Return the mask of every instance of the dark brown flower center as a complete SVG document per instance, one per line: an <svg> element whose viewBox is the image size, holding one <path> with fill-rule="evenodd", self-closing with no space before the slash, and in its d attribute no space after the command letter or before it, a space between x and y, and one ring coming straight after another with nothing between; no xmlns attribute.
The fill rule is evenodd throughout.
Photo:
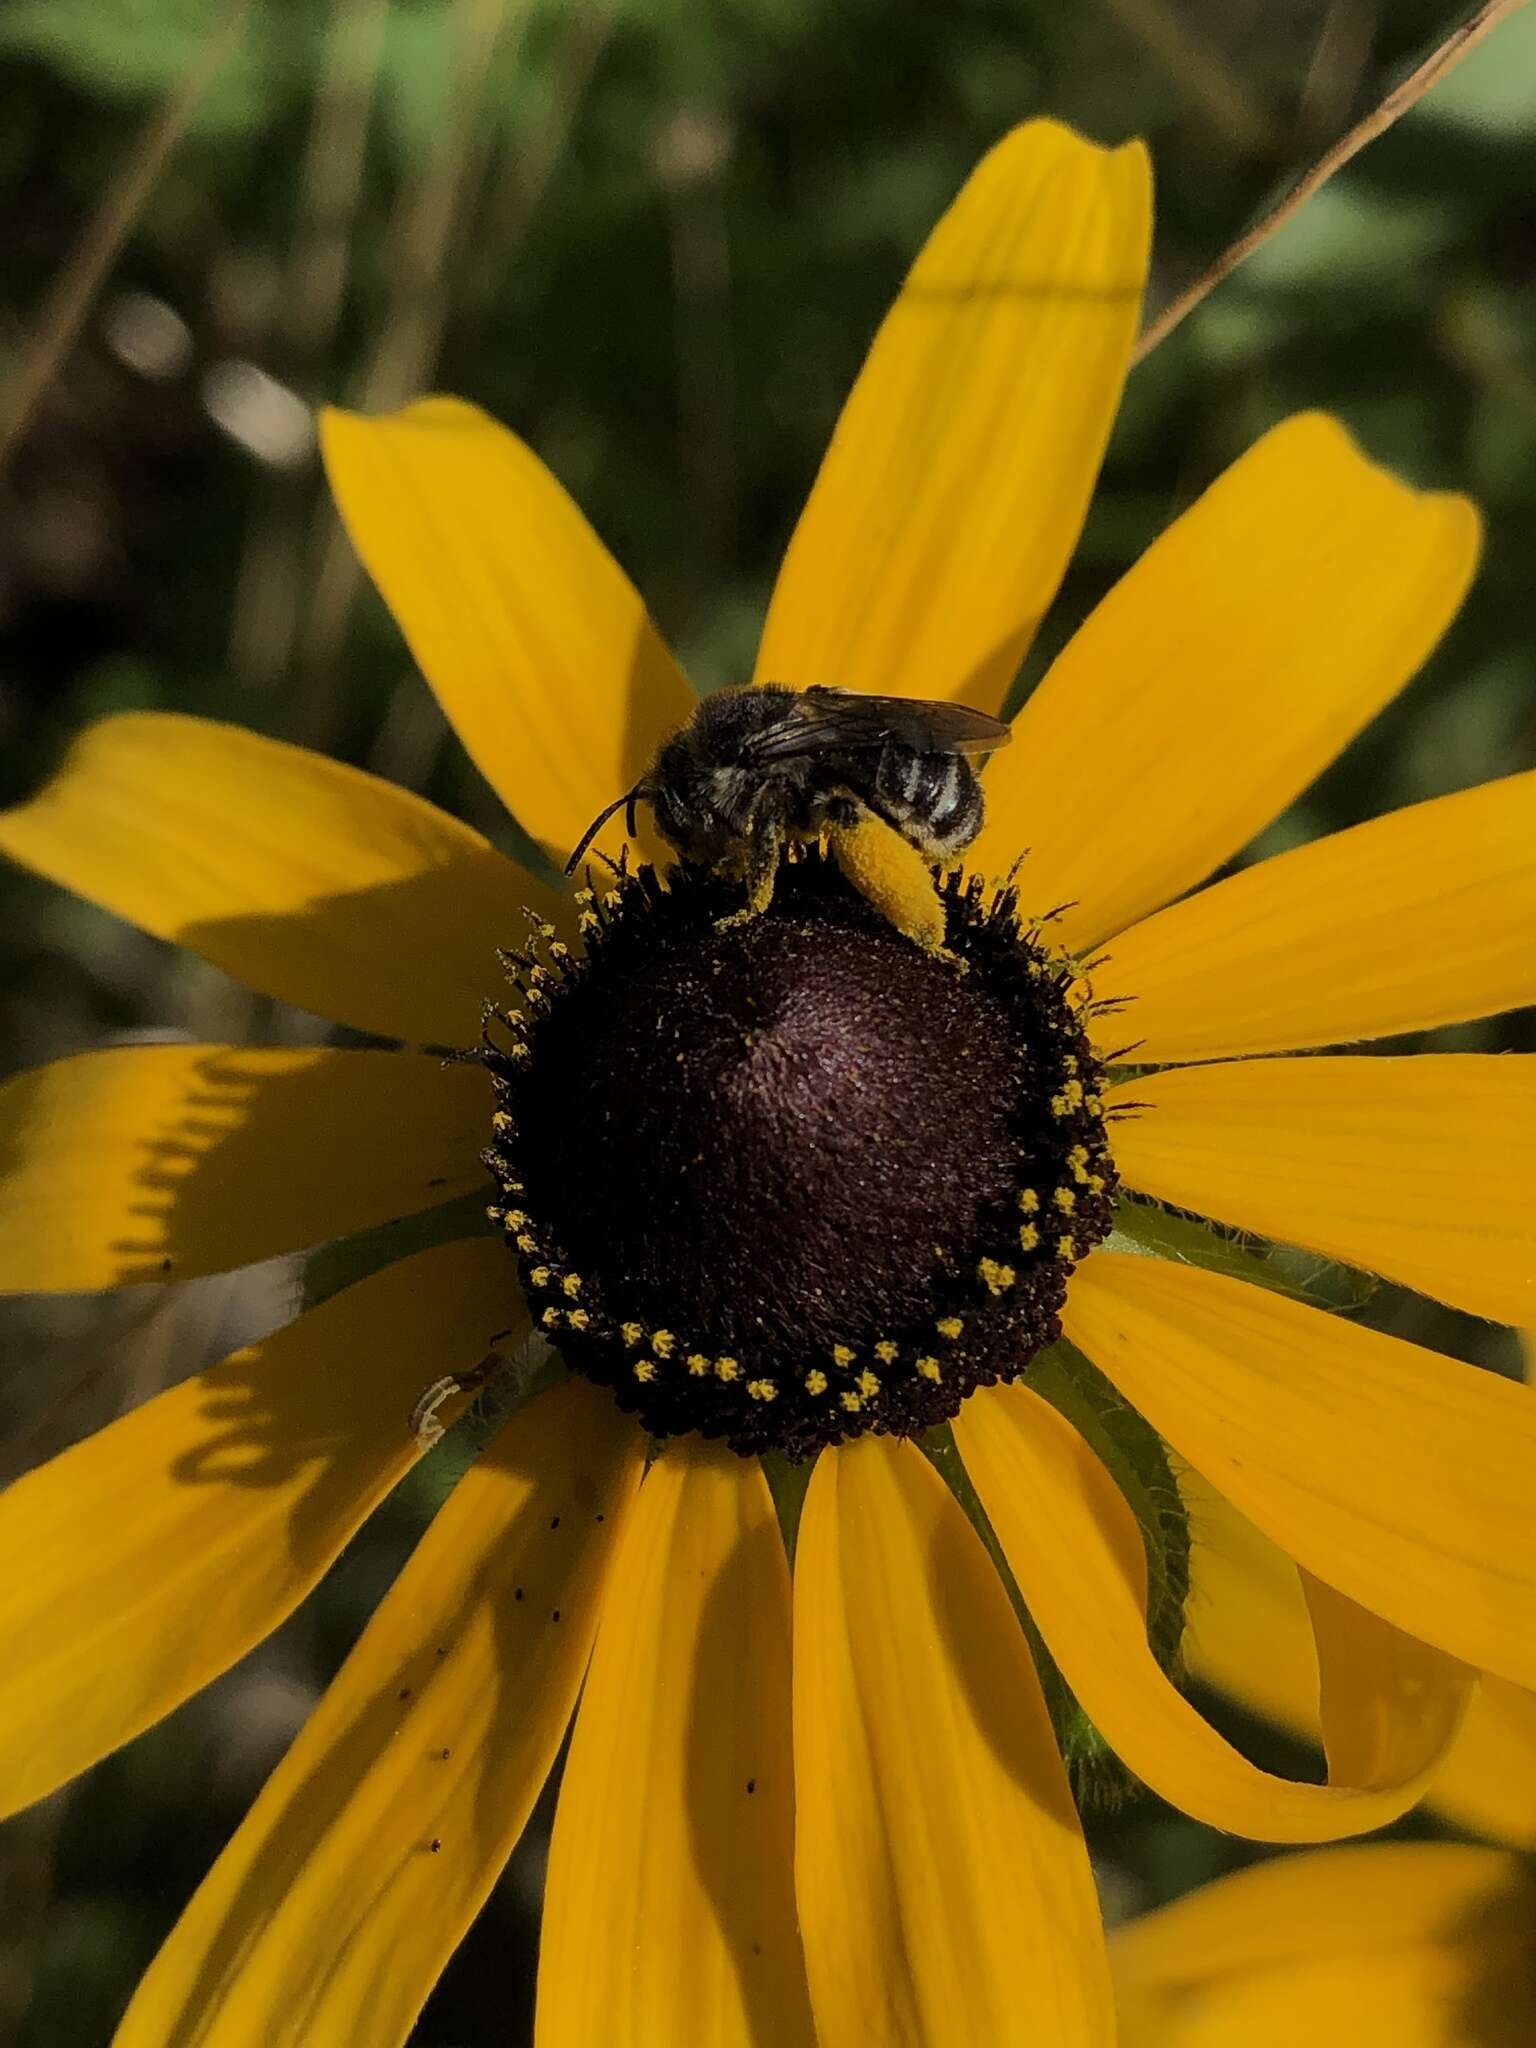
<svg viewBox="0 0 1536 2048"><path fill-rule="evenodd" d="M795 1456L870 1428L911 1434L951 1415L974 1386L1015 1376L1053 1338L1071 1264L1108 1231L1114 1186L1091 1051L1068 996L1075 970L1019 927L1010 895L985 903L979 884L945 886L950 958L929 957L891 928L830 864L814 854L785 864L768 911L744 925L721 927L740 892L698 870L621 877L585 911L586 956L546 955L518 963L519 1002L493 1017L484 1056L498 1087L497 1138L487 1157L504 1191L497 1205L538 1322L573 1367L606 1385L659 1436L697 1429L746 1453L776 1446Z"/></svg>

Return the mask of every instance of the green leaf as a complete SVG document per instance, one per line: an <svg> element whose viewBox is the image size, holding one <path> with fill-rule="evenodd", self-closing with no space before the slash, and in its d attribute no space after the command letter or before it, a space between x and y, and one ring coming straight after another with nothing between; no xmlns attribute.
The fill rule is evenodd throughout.
<svg viewBox="0 0 1536 2048"><path fill-rule="evenodd" d="M301 1305L304 1310L316 1307L336 1293L416 1252L472 1237L493 1234L495 1228L485 1215L489 1189L470 1193L444 1204L317 1247L305 1260ZM515 1268L509 1251L509 1284L515 1284Z"/></svg>
<svg viewBox="0 0 1536 2048"><path fill-rule="evenodd" d="M1141 1527L1148 1568L1148 1640L1163 1671L1177 1675L1190 1583L1190 1540L1188 1516L1165 1445L1156 1431L1083 1353L1064 1339L1039 1354L1028 1367L1027 1384L1059 1411L1074 1427L1111 1472Z"/></svg>
<svg viewBox="0 0 1536 2048"><path fill-rule="evenodd" d="M1181 1216L1148 1202L1123 1198L1117 1205L1114 1228L1105 1243L1105 1250L1160 1258L1201 1267L1328 1309L1358 1308L1376 1291L1376 1280L1318 1255L1235 1236L1197 1219Z"/></svg>

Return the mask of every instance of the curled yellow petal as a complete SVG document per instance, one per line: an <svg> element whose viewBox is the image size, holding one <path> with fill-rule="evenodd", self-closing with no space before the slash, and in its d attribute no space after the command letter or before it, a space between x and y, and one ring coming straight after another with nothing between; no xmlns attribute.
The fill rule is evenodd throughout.
<svg viewBox="0 0 1536 2048"><path fill-rule="evenodd" d="M960 697L995 709L1060 579L1083 519L1128 365L1147 265L1151 204L1150 164L1139 142L1106 152L1050 120L1018 127L984 158L928 240L879 332L844 409L773 592L755 679L925 697Z"/></svg>
<svg viewBox="0 0 1536 2048"><path fill-rule="evenodd" d="M713 2048L810 2048L814 2040L794 1912L789 1569L761 1467L696 1437L674 1443L648 1474L615 1565L557 1808L545 1898L535 2036L539 2048L651 2048L651 2044L706 2042Z"/></svg>
<svg viewBox="0 0 1536 2048"><path fill-rule="evenodd" d="M1183 1653L1189 1673L1297 1736L1319 1740L1318 1668L1307 1595L1293 1562L1196 1475L1186 1472L1181 1483L1192 1523L1191 1588ZM1536 1850L1536 1693L1486 1674L1474 1691L1461 1729L1425 1796L1425 1805L1466 1830L1513 1847ZM1318 1581L1307 1588L1315 1603Z"/></svg>
<svg viewBox="0 0 1536 2048"><path fill-rule="evenodd" d="M662 738L690 716L696 702L631 583L563 487L524 442L470 403L432 396L391 415L369 418L330 409L321 416L321 441L329 481L349 535L467 751L508 808L560 864L598 811L637 781Z"/></svg>
<svg viewBox="0 0 1536 2048"><path fill-rule="evenodd" d="M575 1380L537 1398L514 1418L455 1488L329 1689L143 1979L113 2048L306 2047L323 2042L397 2048L511 1852L553 1762L580 1687L609 1568L643 1465L643 1439L599 1390Z"/></svg>
<svg viewBox="0 0 1536 2048"><path fill-rule="evenodd" d="M1028 849L1018 880L1025 906L1038 913L1066 904L1055 933L1070 947L1087 948L1204 879L1283 809L1417 670L1459 607L1478 555L1479 518L1465 498L1415 491L1363 457L1342 426L1316 412L1291 418L1261 437L1152 545L1081 627L1015 719L1015 742L987 767L988 825L971 859L1001 875Z"/></svg>
<svg viewBox="0 0 1536 2048"><path fill-rule="evenodd" d="M495 948L521 939L524 905L558 916L561 899L464 825L417 797L351 767L235 727L173 714L130 713L90 726L74 742L55 778L25 805L0 814L0 851L164 939L173 940L255 987L308 1011L387 1037L454 1047L475 1042L482 999L498 985Z"/></svg>
<svg viewBox="0 0 1536 2048"><path fill-rule="evenodd" d="M442 1374L478 1364L494 1335L527 1322L512 1296L504 1247L486 1238L425 1251L360 1282L271 1336L150 1401L17 1482L0 1497L0 1555L26 1560L26 1570L0 1574L0 1812L14 1811L55 1788L159 1718L229 1666L299 1604L373 1508L421 1455L407 1422L418 1396Z"/></svg>
<svg viewBox="0 0 1536 2048"><path fill-rule="evenodd" d="M955 1439L1029 1611L1084 1711L1123 1761L1155 1791L1197 1820L1263 1840L1323 1842L1386 1824L1417 1801L1460 1724L1472 1675L1369 1615L1352 1614L1333 1596L1320 1646L1335 1771L1327 1786L1295 1783L1256 1768L1209 1726L1160 1669L1148 1645L1145 1621L1145 1558L1135 1517L1106 1469L1064 1417L1024 1385L978 1392L955 1419Z"/></svg>
<svg viewBox="0 0 1536 2048"><path fill-rule="evenodd" d="M1520 1385L1223 1275L1155 1259L1098 1251L1076 1270L1062 1320L1068 1333L1182 1456L1246 1516L1317 1577L1421 1641L1524 1686L1536 1685L1536 1547L1532 1544L1531 1472L1536 1471L1536 1403Z"/></svg>
<svg viewBox="0 0 1536 2048"><path fill-rule="evenodd" d="M485 1076L469 1068L445 1069L437 1056L384 1051L155 1045L92 1052L21 1074L0 1088L0 1291L88 1289L205 1275L412 1214L485 1185L479 1159L491 1108Z"/></svg>
<svg viewBox="0 0 1536 2048"><path fill-rule="evenodd" d="M979 1539L942 1480L912 1444L870 1435L818 1458L804 1505L796 1551L794 1692L797 1811L797 1894L820 2047L981 2048L1040 2041L1054 2048L1102 2048L1113 2039L1098 1912L1081 1832L1029 1653L1003 1587Z"/></svg>
<svg viewBox="0 0 1536 2048"><path fill-rule="evenodd" d="M1107 1091L1107 1104L1135 1100L1139 1111L1115 1125L1115 1162L1126 1184L1183 1208L1365 1268L1477 1315L1514 1324L1536 1318L1536 1055L1426 1055L1401 1059L1357 1056L1256 1060L1171 1069Z"/></svg>

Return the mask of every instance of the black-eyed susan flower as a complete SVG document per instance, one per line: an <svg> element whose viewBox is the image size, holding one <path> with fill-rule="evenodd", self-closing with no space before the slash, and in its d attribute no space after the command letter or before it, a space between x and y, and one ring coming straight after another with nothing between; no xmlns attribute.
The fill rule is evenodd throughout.
<svg viewBox="0 0 1536 2048"><path fill-rule="evenodd" d="M1278 426L1187 511L1083 626L1025 706L993 767L970 877L936 883L884 828L783 868L767 908L741 923L731 876L621 864L622 821L608 825L587 892L563 897L427 804L299 750L187 718L124 717L86 732L52 784L0 826L13 856L278 996L402 1049L134 1048L68 1061L10 1084L0 1276L11 1287L88 1287L206 1272L432 1208L492 1177L496 1232L407 1256L31 1475L0 1503L0 1541L33 1564L0 1590L0 1757L11 1803L36 1798L171 1708L290 1611L492 1358L539 1332L573 1373L520 1408L462 1481L145 1980L120 2042L398 2041L502 1864L575 1716L550 1858L539 1980L539 2043L1107 2043L1113 2003L1083 1839L1015 1595L1097 1729L1144 1780L1202 1820L1274 1840L1320 1841L1381 1823L1417 1798L1454 1738L1473 1668L1536 1683L1535 1427L1522 1390L1229 1275L1152 1256L1121 1188L1378 1271L1473 1312L1515 1321L1530 1301L1534 1082L1524 1059L1275 1057L1498 1011L1534 994L1532 776L1420 806L1201 888L1412 674L1460 602L1478 545L1472 509L1388 478L1326 419ZM1135 331L1150 220L1147 161L1036 123L991 153L936 231L875 342L789 550L765 624L758 679L996 705L1063 570L1100 457ZM690 713L693 699L624 574L534 455L467 405L434 398L389 419L327 422L331 482L356 543L475 762L556 864ZM1183 1518L1160 1438L1306 1570L1331 1783L1295 1786L1252 1768L1175 1686ZM762 1459L809 1470L791 1573ZM1074 1379L1063 1330L1103 1377Z"/></svg>

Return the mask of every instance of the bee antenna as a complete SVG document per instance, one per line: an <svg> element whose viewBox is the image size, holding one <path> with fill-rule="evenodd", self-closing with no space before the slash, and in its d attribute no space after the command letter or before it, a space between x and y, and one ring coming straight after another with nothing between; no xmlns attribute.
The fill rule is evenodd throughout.
<svg viewBox="0 0 1536 2048"><path fill-rule="evenodd" d="M592 821L565 866L564 873L568 876L572 875L587 849L599 831L611 816L621 809L625 809L627 826L630 835L634 837L636 830L635 804L638 798L646 793L643 784L637 783L633 788L610 803Z"/></svg>

